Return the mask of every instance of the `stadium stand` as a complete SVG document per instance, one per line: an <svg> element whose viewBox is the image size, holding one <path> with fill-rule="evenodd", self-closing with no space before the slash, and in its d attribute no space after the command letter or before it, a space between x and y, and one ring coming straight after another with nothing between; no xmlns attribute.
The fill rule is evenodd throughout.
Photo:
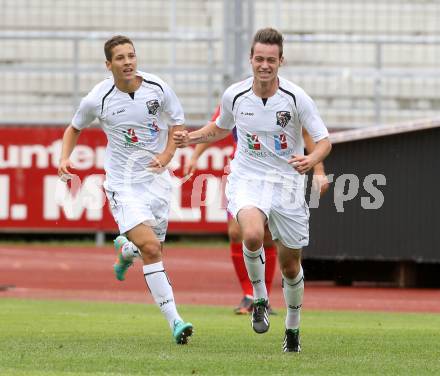
<svg viewBox="0 0 440 376"><path fill-rule="evenodd" d="M136 40L141 67L158 74L171 83L181 98L187 114L188 125L200 125L207 119L224 87L234 59L226 54L235 47L224 43L228 35L245 34L246 30L272 25L281 29L286 36L285 63L282 73L303 87L315 98L328 125L333 128L361 127L381 123L391 123L435 116L440 108L438 62L440 55L440 3L432 0L410 2L399 0L383 2L378 0L354 1L331 0L325 1L242 1L248 5L244 12L251 12L251 21L243 24L237 13L223 14L227 2L220 0L161 1L153 0L143 2L128 0L122 3L111 0L50 1L1 0L0 25L0 76L2 83L0 94L0 116L3 123L68 123L80 97L106 74L103 64L102 42L113 33L124 33ZM243 73L247 72L246 58L249 51L240 51L244 65Z"/></svg>

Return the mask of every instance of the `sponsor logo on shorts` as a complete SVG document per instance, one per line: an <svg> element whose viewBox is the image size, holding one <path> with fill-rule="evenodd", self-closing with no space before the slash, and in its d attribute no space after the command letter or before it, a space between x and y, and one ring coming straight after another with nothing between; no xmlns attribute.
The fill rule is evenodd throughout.
<svg viewBox="0 0 440 376"><path fill-rule="evenodd" d="M156 115L158 110L160 106L158 100L149 100L151 101L147 101L146 104L148 109L148 113L152 115Z"/></svg>
<svg viewBox="0 0 440 376"><path fill-rule="evenodd" d="M276 120L278 121L275 123L283 128L288 124L291 119L291 113L288 111L279 111L277 112L276 113Z"/></svg>

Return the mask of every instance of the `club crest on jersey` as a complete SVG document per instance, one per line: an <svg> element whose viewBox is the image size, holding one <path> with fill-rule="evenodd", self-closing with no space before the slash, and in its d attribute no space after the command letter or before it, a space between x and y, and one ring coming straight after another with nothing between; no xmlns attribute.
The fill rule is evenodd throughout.
<svg viewBox="0 0 440 376"><path fill-rule="evenodd" d="M286 134L281 134L279 135L274 135L274 138L275 150L282 150L287 149L287 145L288 146Z"/></svg>
<svg viewBox="0 0 440 376"><path fill-rule="evenodd" d="M253 134L247 134L246 136L247 138L248 148L252 150L259 150L261 149L261 145L257 135Z"/></svg>
<svg viewBox="0 0 440 376"><path fill-rule="evenodd" d="M289 111L278 111L277 113L276 111L277 124L283 128L288 124L291 119L291 115Z"/></svg>
<svg viewBox="0 0 440 376"><path fill-rule="evenodd" d="M147 101L146 104L148 109L148 113L152 115L156 115L159 107L160 107L158 100L149 100L151 101Z"/></svg>

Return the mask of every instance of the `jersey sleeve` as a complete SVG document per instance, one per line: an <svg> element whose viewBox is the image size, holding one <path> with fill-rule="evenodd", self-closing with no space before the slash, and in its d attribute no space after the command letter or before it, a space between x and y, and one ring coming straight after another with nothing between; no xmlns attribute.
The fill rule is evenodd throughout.
<svg viewBox="0 0 440 376"><path fill-rule="evenodd" d="M185 121L183 109L179 100L177 96L170 86L163 82L164 100L164 105L163 110L169 118L172 126L177 125L184 125Z"/></svg>
<svg viewBox="0 0 440 376"><path fill-rule="evenodd" d="M78 108L71 122L72 126L77 130L81 130L87 127L94 121L97 116L96 111L96 107L90 95L88 95L82 99Z"/></svg>
<svg viewBox="0 0 440 376"><path fill-rule="evenodd" d="M312 99L304 92L301 93L303 94L299 96L298 107L298 112L299 120L301 124L307 131L315 143L329 136L328 130L325 125L318 112L316 105Z"/></svg>
<svg viewBox="0 0 440 376"><path fill-rule="evenodd" d="M227 90L223 95L220 107L220 113L216 120L216 124L219 128L232 130L235 126L233 113L232 110L232 102L230 94L229 96L229 91Z"/></svg>

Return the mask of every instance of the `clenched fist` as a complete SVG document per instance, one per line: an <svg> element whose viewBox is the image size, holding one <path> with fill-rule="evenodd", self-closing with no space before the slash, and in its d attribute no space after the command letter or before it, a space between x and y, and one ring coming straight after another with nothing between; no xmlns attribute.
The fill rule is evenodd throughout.
<svg viewBox="0 0 440 376"><path fill-rule="evenodd" d="M189 142L189 135L187 130L182 130L184 131L175 131L173 134L173 140L176 146L176 147L181 148L188 146Z"/></svg>

